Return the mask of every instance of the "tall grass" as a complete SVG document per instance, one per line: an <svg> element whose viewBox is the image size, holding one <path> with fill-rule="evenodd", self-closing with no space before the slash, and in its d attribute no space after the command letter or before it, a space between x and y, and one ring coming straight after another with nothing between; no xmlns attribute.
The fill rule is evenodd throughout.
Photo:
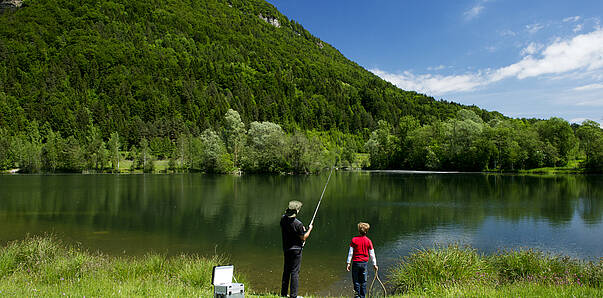
<svg viewBox="0 0 603 298"><path fill-rule="evenodd" d="M224 257L215 256L207 258L192 255L184 255L173 257L157 254L151 254L141 257L111 257L100 254L93 254L74 247L65 245L54 237L31 237L21 241L15 241L0 249L0 295L29 296L33 295L110 296L116 295L129 296L185 295L206 297L211 295L211 278L213 266L225 263Z"/></svg>
<svg viewBox="0 0 603 298"><path fill-rule="evenodd" d="M469 290L473 291L511 288L514 290L528 288L541 290L550 287L561 287L565 289L582 288L594 289L596 293L603 293L601 289L603 278L603 257L597 262L587 262L566 257L552 255L534 250L519 250L503 251L490 256L479 254L474 248L453 245L419 250L402 260L390 273L389 282L395 292L423 295L448 293L454 295L460 291Z"/></svg>

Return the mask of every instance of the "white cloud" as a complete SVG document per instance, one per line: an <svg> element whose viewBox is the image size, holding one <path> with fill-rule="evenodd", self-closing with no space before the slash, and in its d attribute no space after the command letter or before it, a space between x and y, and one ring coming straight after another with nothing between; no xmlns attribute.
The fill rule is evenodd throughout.
<svg viewBox="0 0 603 298"><path fill-rule="evenodd" d="M501 37L502 36L516 36L517 34L517 33L509 29L507 29L500 32Z"/></svg>
<svg viewBox="0 0 603 298"><path fill-rule="evenodd" d="M570 119L569 122L572 123L576 123L580 124L584 121L588 119L586 118L572 118L574 119Z"/></svg>
<svg viewBox="0 0 603 298"><path fill-rule="evenodd" d="M486 46L485 49L486 50L489 52L493 53L494 52L498 49L497 48L496 46Z"/></svg>
<svg viewBox="0 0 603 298"><path fill-rule="evenodd" d="M568 17L563 19L563 22L567 23L568 22L576 22L582 18L579 16L574 16L572 17Z"/></svg>
<svg viewBox="0 0 603 298"><path fill-rule="evenodd" d="M583 25L581 24L579 24L575 26L573 30L574 33L576 33L580 31L582 31L583 27Z"/></svg>
<svg viewBox="0 0 603 298"><path fill-rule="evenodd" d="M523 56L529 55L533 55L534 54L538 51L543 48L543 45L537 43L531 42L528 46L521 50L520 54Z"/></svg>
<svg viewBox="0 0 603 298"><path fill-rule="evenodd" d="M416 75L407 71L401 74L393 74L377 69L372 69L371 71L378 76L388 81L405 90L414 90L431 94L442 94L459 91L471 91L483 84L480 80L479 76L472 74L447 76L427 74L421 75Z"/></svg>
<svg viewBox="0 0 603 298"><path fill-rule="evenodd" d="M530 24L525 26L526 30L530 33L532 34L536 33L544 28L545 26L541 24L537 23L533 24Z"/></svg>
<svg viewBox="0 0 603 298"><path fill-rule="evenodd" d="M603 89L603 83L594 83L596 84L591 84L578 87L577 87L572 90L579 91L592 90L599 89Z"/></svg>
<svg viewBox="0 0 603 298"><path fill-rule="evenodd" d="M440 66L430 67L426 68L430 71L434 71L434 70L436 71L441 70L446 68L446 66L444 65L438 65Z"/></svg>
<svg viewBox="0 0 603 298"><path fill-rule="evenodd" d="M375 69L370 71L403 89L424 92L436 95L442 95L447 93L471 91L498 81L509 78L522 79L547 75L560 75L578 71L582 72L593 72L599 76L603 67L603 30L599 29L590 33L578 35L568 40L558 39L546 47L539 46L533 43L521 51L525 56L519 61L510 65L496 69L488 69L466 74L445 76L428 74L416 75L407 71L401 74L395 74Z"/></svg>
<svg viewBox="0 0 603 298"><path fill-rule="evenodd" d="M482 3L478 3L470 9L464 12L464 16L466 20L470 20L476 18L483 10L485 8L483 4Z"/></svg>

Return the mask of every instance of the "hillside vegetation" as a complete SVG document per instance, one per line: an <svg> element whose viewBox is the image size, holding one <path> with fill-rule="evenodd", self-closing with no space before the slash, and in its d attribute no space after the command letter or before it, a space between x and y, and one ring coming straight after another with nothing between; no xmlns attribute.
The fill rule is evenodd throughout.
<svg viewBox="0 0 603 298"><path fill-rule="evenodd" d="M119 168L119 160L125 158L133 161L143 147L148 147L153 158L179 160L174 168L205 171L216 167L202 163L207 155L218 155L220 173L239 168L245 171L306 172L332 164L334 156L354 165L354 152L370 152L372 168L456 169L463 170L513 170L549 166L562 166L574 159L584 160L584 167L596 171L603 169L603 134L598 126L579 142L575 127L568 131L569 123L563 122L553 130L539 129L539 120L511 120L498 113L435 99L415 92L398 89L349 60L327 43L313 36L298 23L287 18L263 0L219 0L197 1L122 0L106 1L26 0L18 10L5 10L0 16L0 169L19 168L27 172L101 170ZM248 132L254 121L283 132L283 139L273 142L277 151L285 144L308 143L311 150L329 152L330 159L316 158L317 164L296 171L291 151L281 152L277 163L258 166L243 163L250 140ZM228 139L226 116L230 109L237 112L243 125L241 146L233 148ZM185 140L210 140L214 147L198 146L196 151L185 152ZM462 122L464 136L459 136L453 119L472 120L478 125ZM185 163L186 153L201 161L195 166ZM144 162L136 163L138 169L144 168L147 154L143 154ZM522 142L526 137L535 142L527 145ZM259 135L271 132L257 128Z"/></svg>
<svg viewBox="0 0 603 298"><path fill-rule="evenodd" d="M130 0L100 1L28 0L20 10L5 12L0 19L0 67L2 106L1 125L14 132L24 130L28 121L36 120L41 124L47 122L54 131L82 138L91 122L98 126L103 137L108 138L112 132L119 132L129 145L138 143L142 137L168 136L174 138L185 130L197 135L204 129L218 126L229 107L238 111L245 122L269 121L281 124L288 132L295 128L325 130L336 129L346 132L358 132L374 126L377 120L383 119L392 122L402 116L412 114L427 122L452 116L461 106L455 104L440 102L420 94L400 90L350 61L328 44L314 37L299 24L289 20L269 4L261 0L243 1L188 1ZM479 113L489 118L494 115L474 108ZM278 21L278 27L260 18Z"/></svg>

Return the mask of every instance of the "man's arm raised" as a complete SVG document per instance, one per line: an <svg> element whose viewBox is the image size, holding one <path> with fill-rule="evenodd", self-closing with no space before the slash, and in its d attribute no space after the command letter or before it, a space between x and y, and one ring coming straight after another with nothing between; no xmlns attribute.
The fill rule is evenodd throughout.
<svg viewBox="0 0 603 298"><path fill-rule="evenodd" d="M306 240L310 235L311 232L313 228L313 226L311 223L308 227L308 230L302 235L300 235L300 239L303 241L307 241Z"/></svg>

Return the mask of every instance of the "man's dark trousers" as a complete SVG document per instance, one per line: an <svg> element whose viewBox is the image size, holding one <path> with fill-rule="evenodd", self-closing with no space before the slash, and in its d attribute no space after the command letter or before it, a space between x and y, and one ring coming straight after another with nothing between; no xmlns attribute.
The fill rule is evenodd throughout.
<svg viewBox="0 0 603 298"><path fill-rule="evenodd" d="M287 295L287 290L290 284L290 292L289 290L290 297L297 297L298 286L299 282L299 273L301 265L302 251L301 249L292 249L284 251L284 268L283 272L282 281L281 296L286 297Z"/></svg>

